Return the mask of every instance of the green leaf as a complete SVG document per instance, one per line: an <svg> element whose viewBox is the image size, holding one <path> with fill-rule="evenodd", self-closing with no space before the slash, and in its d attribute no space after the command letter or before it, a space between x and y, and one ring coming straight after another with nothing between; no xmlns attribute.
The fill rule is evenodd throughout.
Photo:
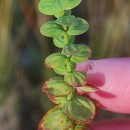
<svg viewBox="0 0 130 130"><path fill-rule="evenodd" d="M65 56L60 53L54 53L50 55L46 58L45 63L47 67L52 68L58 68L60 66L64 66L69 60L69 58Z"/></svg>
<svg viewBox="0 0 130 130"><path fill-rule="evenodd" d="M41 13L48 15L55 15L56 17L60 17L64 15L66 15L66 11L65 13L64 11L72 9L81 3L81 0L40 0L38 7Z"/></svg>
<svg viewBox="0 0 130 130"><path fill-rule="evenodd" d="M79 35L84 33L88 30L89 26L88 22L83 19L79 18L76 18L74 23L73 24L69 26L69 28L67 32L69 35Z"/></svg>
<svg viewBox="0 0 130 130"><path fill-rule="evenodd" d="M58 18L62 16L66 16L71 15L71 10L66 10L64 11L57 12L56 10L54 15L57 19Z"/></svg>
<svg viewBox="0 0 130 130"><path fill-rule="evenodd" d="M57 19L56 22L58 24L66 26L69 26L74 23L75 19L75 16L71 15L67 16L64 16Z"/></svg>
<svg viewBox="0 0 130 130"><path fill-rule="evenodd" d="M54 6L58 11L65 10L69 10L74 8L80 4L81 2L81 0L55 0L55 2Z"/></svg>
<svg viewBox="0 0 130 130"><path fill-rule="evenodd" d="M67 4L66 5L66 10L72 9L79 5L80 4L82 0L65 0Z"/></svg>
<svg viewBox="0 0 130 130"><path fill-rule="evenodd" d="M77 124L74 130L89 130L86 128L89 128L85 125L81 124Z"/></svg>
<svg viewBox="0 0 130 130"><path fill-rule="evenodd" d="M60 105L65 103L67 101L67 97L57 97L53 98L49 97L51 101L55 103L56 104L60 104Z"/></svg>
<svg viewBox="0 0 130 130"><path fill-rule="evenodd" d="M63 48L66 44L64 38L65 37L57 37L59 38L55 38L53 39L54 45L58 47L59 48ZM69 36L68 40L70 44L74 43L75 37L73 36Z"/></svg>
<svg viewBox="0 0 130 130"><path fill-rule="evenodd" d="M64 16L72 15L71 14L71 10L65 10L64 12Z"/></svg>
<svg viewBox="0 0 130 130"><path fill-rule="evenodd" d="M65 31L62 26L56 23L54 22L56 21L51 21L49 22L48 22L42 25L40 29L41 34L46 36L49 37L60 37L64 36L66 32Z"/></svg>
<svg viewBox="0 0 130 130"><path fill-rule="evenodd" d="M54 8L53 4L55 0L40 0L39 4L38 5L39 11L44 14L49 15L53 15L54 13Z"/></svg>
<svg viewBox="0 0 130 130"><path fill-rule="evenodd" d="M74 87L78 87L85 86L86 82L86 73L82 72L74 71L71 73L66 73L64 77L64 79L65 83L69 85Z"/></svg>
<svg viewBox="0 0 130 130"><path fill-rule="evenodd" d="M89 59L91 55L91 51L89 47L83 44L71 44L64 46L64 47L62 51L62 54L65 55L70 58L71 61L76 63L83 62Z"/></svg>
<svg viewBox="0 0 130 130"><path fill-rule="evenodd" d="M91 86L88 86L88 85L84 87L80 87L77 89L83 92L91 93L97 91L98 89Z"/></svg>
<svg viewBox="0 0 130 130"><path fill-rule="evenodd" d="M67 67L64 65L65 66L61 66L57 68L53 68L54 72L60 75L63 75L67 73Z"/></svg>
<svg viewBox="0 0 130 130"><path fill-rule="evenodd" d="M68 99L68 95L69 97L71 96L73 92L73 88L69 86L66 84L65 83L63 79L64 78L58 77L54 77L56 78L51 78L50 80L46 81L42 88L43 91L46 92L49 97L53 102L58 103L63 103Z"/></svg>
<svg viewBox="0 0 130 130"><path fill-rule="evenodd" d="M73 120L78 121L76 122L86 123L90 123L91 121L95 116L96 109L94 104L91 100L86 97L80 96L75 97L72 101L67 101L62 108L65 113Z"/></svg>
<svg viewBox="0 0 130 130"><path fill-rule="evenodd" d="M77 64L70 62L69 58L65 56L60 53L54 53L50 55L46 58L45 63L47 67L52 68L53 68L56 73L62 75L63 75L69 72L70 70L70 68L68 68L68 64L70 64L71 69L73 69L77 66L75 65Z"/></svg>
<svg viewBox="0 0 130 130"><path fill-rule="evenodd" d="M67 116L66 115L63 111L58 105L57 107L55 107L48 112L46 114L42 119L39 125L38 130L68 130L74 127L74 122Z"/></svg>
<svg viewBox="0 0 130 130"><path fill-rule="evenodd" d="M65 7L67 6L66 3L67 5L66 0L55 0L54 5L55 10L58 12L66 10Z"/></svg>
<svg viewBox="0 0 130 130"><path fill-rule="evenodd" d="M82 124L75 124L75 127L71 127L71 128L67 130L88 130L89 127L85 124L86 125Z"/></svg>
<svg viewBox="0 0 130 130"><path fill-rule="evenodd" d="M76 64L71 62L71 64L70 62L67 63L66 61L66 64L62 65L58 66L60 67L54 68L53 68L56 73L60 75L64 75L69 72L70 72L70 69L73 70L76 68ZM71 65L69 66L72 68L68 68L68 63Z"/></svg>

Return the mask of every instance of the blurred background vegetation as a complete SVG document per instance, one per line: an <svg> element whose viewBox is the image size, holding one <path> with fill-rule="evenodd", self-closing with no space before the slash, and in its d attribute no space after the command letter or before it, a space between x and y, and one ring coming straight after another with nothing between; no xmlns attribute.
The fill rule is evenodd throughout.
<svg viewBox="0 0 130 130"><path fill-rule="evenodd" d="M47 69L44 65L44 60L49 54L58 50L52 43L52 39L47 38L43 36L39 33L39 29L42 24L47 21L54 18L52 17L43 15L39 13L37 8L38 0L0 0L0 130L36 130L39 122L46 111L51 108L54 104L49 101L46 94L42 93L41 88L44 82L50 77L54 76L56 74L51 70ZM82 17L88 21L90 25L90 29L87 33L76 38L77 42L83 43L88 45L91 47L93 54L92 59L98 59L112 57L126 57L130 56L130 0L83 0L80 6L79 6L73 10L73 14L78 17ZM101 111L101 113L97 120L106 119L108 118L129 117L121 114L109 113L105 111Z"/></svg>

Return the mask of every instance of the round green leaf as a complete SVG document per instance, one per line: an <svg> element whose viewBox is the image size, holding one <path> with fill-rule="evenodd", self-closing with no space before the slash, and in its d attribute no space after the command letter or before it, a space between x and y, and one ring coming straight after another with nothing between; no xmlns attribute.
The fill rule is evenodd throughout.
<svg viewBox="0 0 130 130"><path fill-rule="evenodd" d="M59 37L64 36L66 32L64 30L62 26L56 23L54 22L56 21L51 21L49 22L48 22L42 25L40 29L41 34L46 36L49 37Z"/></svg>
<svg viewBox="0 0 130 130"><path fill-rule="evenodd" d="M64 42L64 37L60 37L58 38L54 38L53 41L55 46L59 48L63 48L66 44Z"/></svg>
<svg viewBox="0 0 130 130"><path fill-rule="evenodd" d="M69 85L74 87L78 87L85 86L86 82L86 73L82 72L74 71L70 73L66 73L64 77L64 79L65 83Z"/></svg>
<svg viewBox="0 0 130 130"><path fill-rule="evenodd" d="M61 66L57 68L53 68L54 72L60 75L65 75L67 73L67 69L66 65L62 66Z"/></svg>
<svg viewBox="0 0 130 130"><path fill-rule="evenodd" d="M81 2L81 0L55 0L54 5L54 6L58 11L65 10L69 10L74 8L80 4Z"/></svg>
<svg viewBox="0 0 130 130"><path fill-rule="evenodd" d="M81 124L77 124L74 130L89 130L86 128L89 128L85 125Z"/></svg>
<svg viewBox="0 0 130 130"><path fill-rule="evenodd" d="M71 10L65 10L64 12L64 16L72 15L71 14Z"/></svg>
<svg viewBox="0 0 130 130"><path fill-rule="evenodd" d="M56 73L61 75L65 75L66 73L70 72L70 68L72 71L76 66L76 64L71 62L70 62L69 58L64 55L63 55L60 53L54 53L50 55L46 58L45 63L47 67L52 68L53 68ZM70 65L68 68L68 63Z"/></svg>
<svg viewBox="0 0 130 130"><path fill-rule="evenodd" d="M64 46L64 47L62 51L62 54L65 55L70 58L71 61L76 63L83 62L89 59L91 55L91 51L89 47L83 44L71 44Z"/></svg>
<svg viewBox="0 0 130 130"><path fill-rule="evenodd" d="M48 15L55 15L56 17L60 17L67 14L66 13L66 12L63 11L69 10L75 7L80 4L81 0L40 0L38 7L41 13Z"/></svg>
<svg viewBox="0 0 130 130"><path fill-rule="evenodd" d="M76 18L73 24L69 26L69 28L67 32L69 35L79 35L84 33L88 30L89 26L88 22L83 19L80 18Z"/></svg>
<svg viewBox="0 0 130 130"><path fill-rule="evenodd" d="M78 87L78 90L83 92L86 93L92 93L98 90L98 89L92 86L86 85L88 86Z"/></svg>
<svg viewBox="0 0 130 130"><path fill-rule="evenodd" d="M73 97L75 98L71 101L67 101L62 108L65 113L73 120L78 121L76 122L86 123L90 123L93 118L95 117L96 109L94 104L91 100L86 97L82 96L76 96L78 97Z"/></svg>
<svg viewBox="0 0 130 130"><path fill-rule="evenodd" d="M69 86L66 84L65 83L63 79L64 78L58 77L54 77L56 78L51 78L50 80L46 81L42 88L43 91L46 92L49 97L53 102L58 103L63 103L68 99L68 95L69 97L71 96L73 92L73 88Z"/></svg>
<svg viewBox="0 0 130 130"><path fill-rule="evenodd" d="M75 16L71 15L67 16L65 16L61 17L56 20L56 23L64 26L69 26L74 23L75 19Z"/></svg>
<svg viewBox="0 0 130 130"><path fill-rule="evenodd" d="M49 15L53 15L54 13L54 9L53 2L54 4L55 0L40 0L39 4L38 5L39 11L44 14Z"/></svg>
<svg viewBox="0 0 130 130"><path fill-rule="evenodd" d="M82 124L75 124L75 127L68 129L69 130L90 130L88 128L90 127L88 126L85 124L86 125Z"/></svg>
<svg viewBox="0 0 130 130"><path fill-rule="evenodd" d="M69 62L65 64L60 66L61 67L53 68L56 73L60 75L64 75L68 73L69 73L76 68L76 64L72 62ZM68 65L69 63L69 67L68 69Z"/></svg>
<svg viewBox="0 0 130 130"><path fill-rule="evenodd" d="M66 10L72 9L79 5L80 4L82 0L65 0L66 2Z"/></svg>
<svg viewBox="0 0 130 130"><path fill-rule="evenodd" d="M68 68L68 64L66 62L66 64L62 66L63 65L59 66L61 67L53 68L56 73L60 75L64 75L68 73L70 73L70 71L73 70L76 68L76 64L72 62L69 62L70 66L69 67L71 68ZM70 69L71 69L71 70L70 70Z"/></svg>
<svg viewBox="0 0 130 130"><path fill-rule="evenodd" d="M61 17L62 16L72 15L71 14L71 10L64 10L66 11L55 12L54 16L57 18Z"/></svg>
<svg viewBox="0 0 130 130"><path fill-rule="evenodd" d="M66 44L64 38L65 37L59 37L57 38L53 38L54 45L58 47L59 48L63 48ZM75 37L73 36L69 36L68 40L70 44L73 43L74 43L75 39Z"/></svg>
<svg viewBox="0 0 130 130"><path fill-rule="evenodd" d="M66 115L63 111L58 105L57 107L55 107L48 112L47 113L42 119L39 125L39 126L38 130L68 130L74 127L74 122L67 116Z"/></svg>
<svg viewBox="0 0 130 130"><path fill-rule="evenodd" d="M66 0L55 0L53 8L55 8L56 11L59 12L66 10L67 9L65 9L67 5Z"/></svg>
<svg viewBox="0 0 130 130"><path fill-rule="evenodd" d="M69 60L69 58L64 55L63 55L60 53L53 53L47 57L45 61L45 65L50 68L57 68L61 66L64 66Z"/></svg>

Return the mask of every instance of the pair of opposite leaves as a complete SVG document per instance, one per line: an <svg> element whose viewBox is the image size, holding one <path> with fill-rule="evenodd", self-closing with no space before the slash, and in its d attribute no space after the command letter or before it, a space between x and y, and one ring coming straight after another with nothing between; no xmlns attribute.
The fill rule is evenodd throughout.
<svg viewBox="0 0 130 130"><path fill-rule="evenodd" d="M85 45L81 44L74 45L76 44L68 44L70 45L65 45L63 48L62 52L60 53L54 53L48 56L45 61L46 66L50 68L53 68L55 72L61 75L65 75L68 72L75 69L76 65L76 63L84 62L84 61L88 60L91 54L91 50ZM69 71L68 65L70 65L71 69Z"/></svg>
<svg viewBox="0 0 130 130"><path fill-rule="evenodd" d="M92 102L91 101L83 102L88 99L80 99L83 97L80 97L80 98L74 101L71 104L68 102L65 107L64 105L62 109L61 106L57 106L52 109L44 116L39 125L39 129L37 130L87 130L88 128L85 124L81 124L81 122L79 122L78 124L77 119L81 121L81 120L86 123L86 121L89 125L89 121L93 119L94 117L95 116L91 116L95 114L95 108ZM83 105L80 111L79 110L79 103L81 106L81 104ZM75 119L76 120L72 120L73 116ZM90 105L91 107L91 112L90 109ZM86 109L88 110L86 113ZM67 114L67 115L65 114L66 112ZM88 103L89 103L91 104L87 104ZM93 111L92 109L93 106ZM89 107L87 106L89 105ZM69 117L68 115L69 113ZM87 116L87 120L86 118Z"/></svg>
<svg viewBox="0 0 130 130"><path fill-rule="evenodd" d="M78 35L85 33L88 29L89 28L89 24L85 20L80 18L76 18L76 17L72 15L67 15L69 16L63 16L54 21L51 21L46 23L42 25L40 30L42 34L48 37L59 38L59 37L63 37L65 35L73 36ZM66 28L68 29L65 29Z"/></svg>
<svg viewBox="0 0 130 130"><path fill-rule="evenodd" d="M63 15L64 11L65 11L66 14L70 14L71 12L70 10L74 8L81 3L81 0L40 0L39 4L38 6L41 13L48 15L53 15L58 18L59 17Z"/></svg>
<svg viewBox="0 0 130 130"><path fill-rule="evenodd" d="M53 15L60 14L61 12L63 13L56 18L59 18L55 21L52 21L45 24L41 27L41 33L46 36L51 37L57 37L64 36L64 35L66 32L61 25L68 26L69 26L67 33L70 35L78 35L83 33L87 31L89 27L88 22L84 20L79 18L75 18L75 16L72 16L70 10L72 9L81 3L81 0L40 0L39 4L38 6L41 13L48 15ZM77 31L76 29L77 27Z"/></svg>
<svg viewBox="0 0 130 130"><path fill-rule="evenodd" d="M88 125L95 116L96 108L95 109L95 104L91 100L86 97L77 95L77 91L75 94L75 90L70 86L64 82L63 78L59 77L54 77L56 78L51 78L50 80L46 81L43 87L43 91L47 93L48 97L55 103L59 105L58 106L50 110L43 118L39 126L40 129L38 130L47 130L45 129L52 130L86 130L87 126L84 124L88 123ZM82 90L87 92L90 91L94 91L93 89L85 87L80 87L83 88ZM84 88L86 90L83 90ZM50 124L51 122L51 126Z"/></svg>

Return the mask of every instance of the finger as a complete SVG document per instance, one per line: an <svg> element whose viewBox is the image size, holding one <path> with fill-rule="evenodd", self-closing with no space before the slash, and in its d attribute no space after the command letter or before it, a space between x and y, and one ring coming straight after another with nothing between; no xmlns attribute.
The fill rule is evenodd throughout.
<svg viewBox="0 0 130 130"><path fill-rule="evenodd" d="M116 120L109 120L98 122L93 124L92 128L94 129L92 130L130 130L130 119L118 119Z"/></svg>
<svg viewBox="0 0 130 130"><path fill-rule="evenodd" d="M100 107L104 109L116 112L125 113L130 113L130 72L130 58L113 58L115 59L111 59L95 60L89 61L85 63L78 64L77 66L77 70L84 71L85 71L89 74L88 75L87 83L99 88L95 93L91 93L90 96L97 101L98 101L101 106Z"/></svg>

